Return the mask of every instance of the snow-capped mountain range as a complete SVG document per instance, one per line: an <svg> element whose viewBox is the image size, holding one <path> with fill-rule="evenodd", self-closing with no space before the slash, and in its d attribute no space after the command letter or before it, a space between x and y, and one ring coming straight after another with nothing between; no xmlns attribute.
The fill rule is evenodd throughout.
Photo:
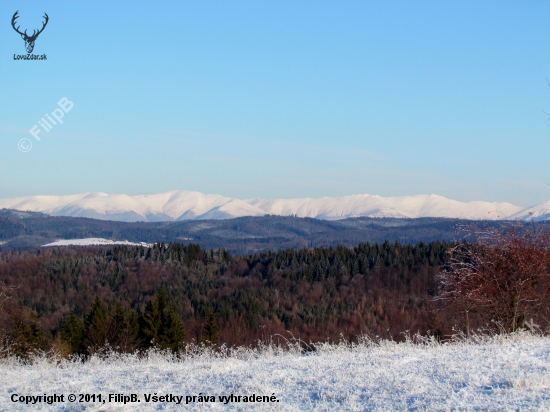
<svg viewBox="0 0 550 412"><path fill-rule="evenodd" d="M316 198L276 199L271 200L259 199L239 199L190 191L176 190L158 194L131 196L122 194L88 193L64 196L34 196L4 199L0 199L0 209L4 208L45 213L54 216L70 216L131 222L138 221L157 221L226 219L245 216L262 216L268 214L273 215L307 217L332 220L354 217L395 217L399 218L444 217L448 218L500 220L532 220L538 221L550 219L550 201L529 208L525 208L504 202L486 202L482 201L460 202L436 195L426 195L395 197L383 197L365 194L331 198L327 197Z"/></svg>

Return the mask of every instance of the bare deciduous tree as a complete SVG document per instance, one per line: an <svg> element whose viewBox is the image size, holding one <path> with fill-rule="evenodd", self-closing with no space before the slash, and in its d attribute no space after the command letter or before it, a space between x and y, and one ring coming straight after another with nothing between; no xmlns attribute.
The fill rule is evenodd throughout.
<svg viewBox="0 0 550 412"><path fill-rule="evenodd" d="M471 233L476 239L475 243L461 243L450 250L450 261L438 276L440 291L438 298L446 300L464 314L466 331L470 334L470 322L472 313L500 332L511 332L523 327L526 320L534 318L538 321L548 325L547 317L550 294L550 235L547 231L528 228L518 225L499 230L495 229L472 230Z"/></svg>

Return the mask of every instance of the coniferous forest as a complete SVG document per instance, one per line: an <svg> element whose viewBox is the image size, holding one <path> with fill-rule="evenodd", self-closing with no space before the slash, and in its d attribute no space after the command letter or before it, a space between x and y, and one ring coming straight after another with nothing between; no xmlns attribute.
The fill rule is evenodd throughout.
<svg viewBox="0 0 550 412"><path fill-rule="evenodd" d="M0 280L2 287L2 338L13 353L23 356L33 351L54 348L65 355L78 354L88 355L108 345L113 349L129 352L155 347L177 351L186 343L240 345L250 345L295 337L305 342L353 341L362 335L399 340L404 338L403 331L441 336L452 332L452 318L440 309L433 298L437 290L436 276L447 259L450 244L444 242L420 243L415 245L386 242L382 244L360 244L355 247L320 248L266 252L245 256L230 255L225 249L206 250L195 244L157 243L152 248L136 247L92 248L58 248L0 254Z"/></svg>

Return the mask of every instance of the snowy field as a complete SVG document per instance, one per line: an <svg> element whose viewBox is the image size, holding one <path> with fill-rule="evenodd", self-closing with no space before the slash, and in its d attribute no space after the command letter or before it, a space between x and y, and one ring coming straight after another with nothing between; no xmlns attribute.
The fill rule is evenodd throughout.
<svg viewBox="0 0 550 412"><path fill-rule="evenodd" d="M134 243L127 240L123 241L116 241L100 238L85 238L83 239L77 239L59 240L52 243L45 244L41 247L55 247L72 246L86 246L93 245L108 246L117 245L136 246L151 247L152 245L144 242Z"/></svg>
<svg viewBox="0 0 550 412"><path fill-rule="evenodd" d="M383 342L377 344L366 342L353 347L342 345L326 345L313 352L301 353L295 348L280 350L272 347L254 351L242 349L222 354L204 352L191 354L178 361L154 352L142 360L131 355L105 360L94 358L86 363L62 361L58 364L40 358L31 365L20 365L5 359L0 364L1 410L115 410L120 411L143 410L260 410L291 411L436 410L550 410L550 338L522 334L514 336L478 339L474 342L458 342L441 345L433 343L422 344ZM44 394L64 396L63 401L49 405L41 401L33 405L11 401ZM68 402L68 394L102 395L102 402ZM109 394L135 395L140 402L124 404L122 397L108 399ZM266 396L268 402L250 402L250 395ZM154 402L153 396L169 396ZM219 397L234 394L233 400Z"/></svg>

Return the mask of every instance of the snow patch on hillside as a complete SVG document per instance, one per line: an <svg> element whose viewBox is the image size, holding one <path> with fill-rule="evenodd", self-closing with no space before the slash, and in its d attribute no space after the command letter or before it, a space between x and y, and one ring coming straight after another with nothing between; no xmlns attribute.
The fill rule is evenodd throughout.
<svg viewBox="0 0 550 412"><path fill-rule="evenodd" d="M94 245L105 246L120 245L135 246L152 247L152 245L147 243L143 242L136 243L127 241L115 241L102 238L86 238L82 239L76 239L60 240L50 243L43 245L42 247L70 246L89 246Z"/></svg>

